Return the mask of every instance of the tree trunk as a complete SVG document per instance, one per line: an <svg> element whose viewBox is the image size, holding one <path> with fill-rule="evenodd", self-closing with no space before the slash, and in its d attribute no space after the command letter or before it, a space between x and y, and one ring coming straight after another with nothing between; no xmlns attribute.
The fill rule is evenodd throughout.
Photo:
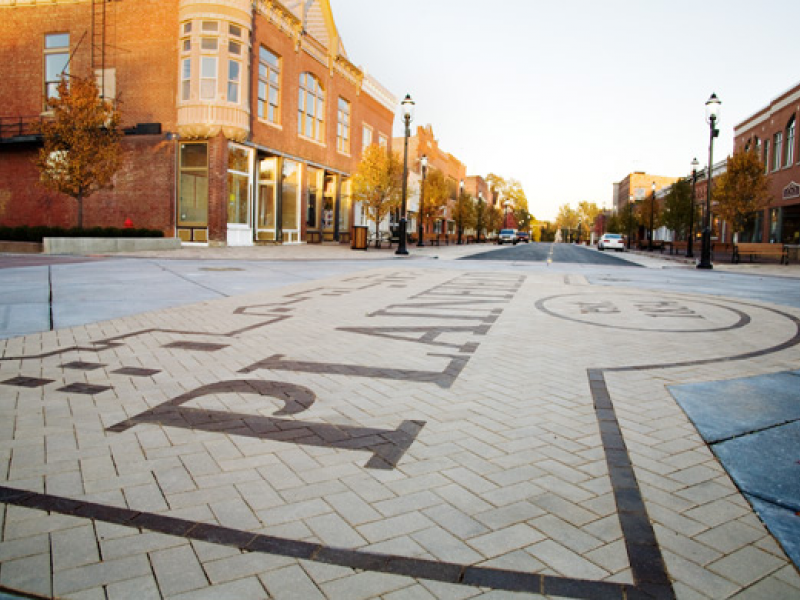
<svg viewBox="0 0 800 600"><path fill-rule="evenodd" d="M76 197L78 208L78 228L83 229L83 193L80 191Z"/></svg>

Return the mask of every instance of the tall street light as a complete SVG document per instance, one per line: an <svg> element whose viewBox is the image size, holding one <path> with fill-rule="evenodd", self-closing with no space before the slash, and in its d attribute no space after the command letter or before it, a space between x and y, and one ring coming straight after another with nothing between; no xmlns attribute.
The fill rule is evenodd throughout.
<svg viewBox="0 0 800 600"><path fill-rule="evenodd" d="M627 250L631 250L632 222L632 213L633 195L629 195L628 208L627 238Z"/></svg>
<svg viewBox="0 0 800 600"><path fill-rule="evenodd" d="M699 165L697 158L694 158L691 164L692 168L692 189L690 205L689 226L689 233L687 247L686 258L693 258L693 242L694 234L693 230L694 222L693 224L695 209L695 192L697 177L697 169Z"/></svg>
<svg viewBox="0 0 800 600"><path fill-rule="evenodd" d="M418 233L418 240L417 247L424 247L424 225L423 221L424 217L424 189L428 159L426 155L423 155L420 159L422 182L420 190L419 210Z"/></svg>
<svg viewBox="0 0 800 600"><path fill-rule="evenodd" d="M459 196L457 201L458 205L458 221L457 225L458 229L457 234L457 244L460 245L462 244L462 238L463 216L462 212L463 206L464 182L461 178L460 183Z"/></svg>
<svg viewBox="0 0 800 600"><path fill-rule="evenodd" d="M651 253L653 250L653 238L654 216L654 210L656 199L656 185L654 181L652 184L652 189L651 210L649 228L649 242L648 249Z"/></svg>
<svg viewBox="0 0 800 600"><path fill-rule="evenodd" d="M399 234L401 235L395 255L407 255L408 251L406 247L407 215L407 179L408 171L407 167L408 157L408 142L410 135L410 123L412 119L412 115L414 103L408 93L401 104L402 112L405 126L404 145L404 156L402 186L402 203Z"/></svg>
<svg viewBox="0 0 800 600"><path fill-rule="evenodd" d="M714 138L718 137L720 131L715 127L718 120L721 102L713 92L706 104L706 117L710 128L708 169L707 174L708 179L706 203L706 208L704 218L704 227L702 235L701 248L701 259L697 266L700 269L714 269L711 260L711 197L713 177L713 148Z"/></svg>

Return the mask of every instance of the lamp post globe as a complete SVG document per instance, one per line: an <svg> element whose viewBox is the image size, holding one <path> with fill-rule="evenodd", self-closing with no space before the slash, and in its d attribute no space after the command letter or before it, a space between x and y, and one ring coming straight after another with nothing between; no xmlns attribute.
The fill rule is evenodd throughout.
<svg viewBox="0 0 800 600"><path fill-rule="evenodd" d="M402 204L400 220L398 248L395 253L397 255L407 255L408 251L406 246L407 210L407 190L408 162L408 142L410 135L410 124L413 117L413 113L414 103L409 94L407 94L401 104L402 113L405 127L404 136L404 156L402 182Z"/></svg>
<svg viewBox="0 0 800 600"><path fill-rule="evenodd" d="M423 154L420 161L422 181L420 189L419 211L418 220L418 238L417 247L424 247L424 221L423 223L424 215L424 190L428 161L427 156Z"/></svg>
<svg viewBox="0 0 800 600"><path fill-rule="evenodd" d="M713 179L713 150L714 138L719 135L719 131L716 127L719 116L721 103L716 94L712 94L706 104L706 118L710 128L709 139L709 156L707 174L706 207L705 206L704 224L701 243L701 257L700 261L697 265L697 269L714 269L711 260L711 199Z"/></svg>

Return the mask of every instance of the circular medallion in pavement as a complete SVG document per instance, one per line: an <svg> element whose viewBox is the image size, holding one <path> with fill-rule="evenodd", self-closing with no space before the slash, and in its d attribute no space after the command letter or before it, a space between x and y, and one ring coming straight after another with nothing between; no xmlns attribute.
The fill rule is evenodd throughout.
<svg viewBox="0 0 800 600"><path fill-rule="evenodd" d="M595 326L626 330L677 333L716 332L739 328L750 322L750 318L746 313L734 308L702 299L666 295L632 295L615 292L601 292L590 294L569 294L552 296L538 300L535 306L543 312L555 317Z"/></svg>

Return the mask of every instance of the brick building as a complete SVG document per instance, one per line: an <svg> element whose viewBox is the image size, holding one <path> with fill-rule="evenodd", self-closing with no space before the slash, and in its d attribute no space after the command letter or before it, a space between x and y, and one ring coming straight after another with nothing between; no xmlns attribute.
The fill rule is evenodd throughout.
<svg viewBox="0 0 800 600"><path fill-rule="evenodd" d="M417 177L421 172L421 164L420 160L423 155L427 156L428 162L428 170L437 169L443 173L450 192L450 204L456 200L461 184L466 178L466 166L451 154L440 149L431 125L418 126L415 135L409 137L408 144L408 171L413 174L411 181L416 181ZM451 217L451 208L449 204L441 219L432 224L435 233L444 233L451 234L455 233L455 223ZM397 153L402 153L404 146L404 138L394 138L394 148ZM415 197L414 203L408 206L418 206L418 197Z"/></svg>
<svg viewBox="0 0 800 600"><path fill-rule="evenodd" d="M766 106L734 127L734 150L754 148L763 161L765 171L770 177L771 202L767 210L756 214L744 234L743 241L756 241L800 244L800 149L796 128L800 107L800 82L775 98Z"/></svg>
<svg viewBox="0 0 800 600"><path fill-rule="evenodd" d="M75 202L40 188L33 158L42 143L34 133L35 122L47 117L46 101L62 76L95 76L104 96L117 100L127 134L123 142L124 166L115 178L113 190L95 193L85 202L85 225L121 226L127 218L137 227L157 228L186 242L239 245L270 242L347 239L354 217L348 182L365 147L374 142L390 146L396 98L348 60L327 0L38 0L0 0L0 162L0 225L39 224L70 226L75 223Z"/></svg>

